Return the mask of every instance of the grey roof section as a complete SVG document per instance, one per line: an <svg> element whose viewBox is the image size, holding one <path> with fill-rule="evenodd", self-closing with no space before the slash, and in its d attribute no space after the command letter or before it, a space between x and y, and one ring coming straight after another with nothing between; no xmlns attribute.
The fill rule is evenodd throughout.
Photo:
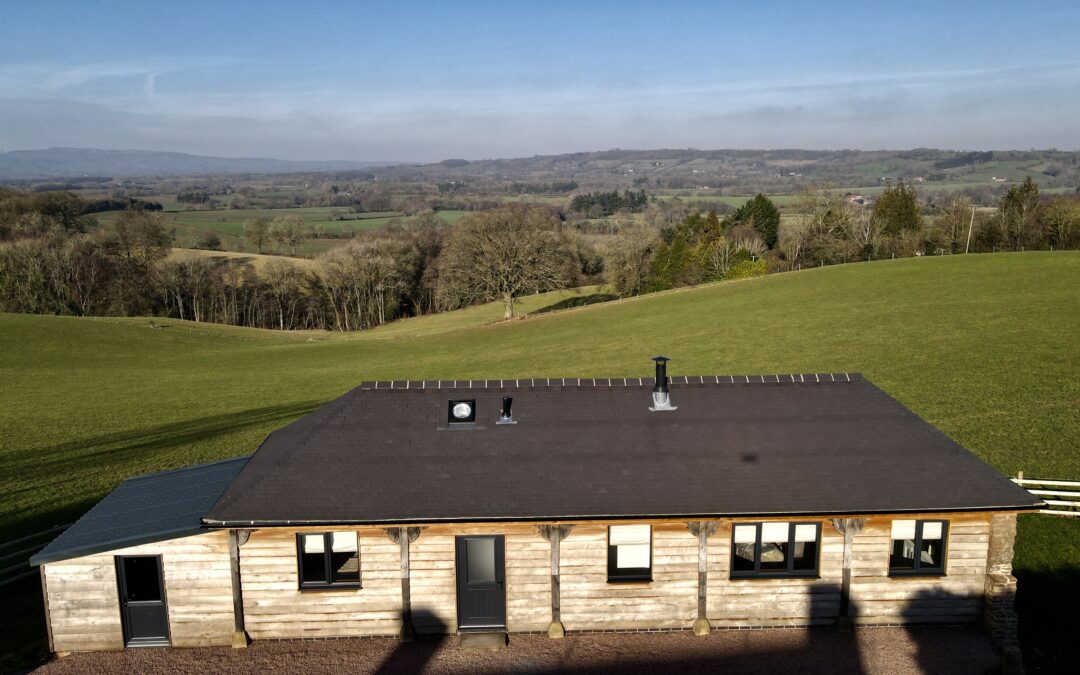
<svg viewBox="0 0 1080 675"><path fill-rule="evenodd" d="M49 544L30 559L31 566L147 543L174 538L202 531L201 518L217 500L249 459L244 457L146 475L126 480Z"/></svg>
<svg viewBox="0 0 1080 675"><path fill-rule="evenodd" d="M671 398L678 411L650 413L652 378L368 382L292 424L271 434L203 520L209 525L260 525L577 519L600 518L877 513L1023 509L1039 506L1039 501L857 374L671 377ZM477 428L446 429L447 401L454 398L477 399ZM503 394L513 396L515 425L495 425Z"/></svg>

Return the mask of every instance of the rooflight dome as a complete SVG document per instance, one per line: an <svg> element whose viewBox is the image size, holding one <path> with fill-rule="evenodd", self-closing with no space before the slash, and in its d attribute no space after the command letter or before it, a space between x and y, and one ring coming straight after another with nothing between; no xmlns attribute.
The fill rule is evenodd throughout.
<svg viewBox="0 0 1080 675"><path fill-rule="evenodd" d="M458 402L453 406L452 411L454 418L461 420L469 419L472 414L472 405L467 402Z"/></svg>

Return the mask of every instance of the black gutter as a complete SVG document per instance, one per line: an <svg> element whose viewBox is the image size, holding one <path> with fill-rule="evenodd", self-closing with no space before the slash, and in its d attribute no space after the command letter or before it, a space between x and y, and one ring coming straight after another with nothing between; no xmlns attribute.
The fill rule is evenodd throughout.
<svg viewBox="0 0 1080 675"><path fill-rule="evenodd" d="M925 513L959 513L1009 511L1033 511L1046 507L1045 503L1041 502L1037 504L1025 505L906 509L830 511L718 513L673 514L597 515L532 516L524 517L505 516L495 517L462 517L435 519L429 518L372 520L281 520L203 521L203 527L207 529L266 527L300 527L341 525L374 526L410 524L445 524L531 522L550 522L598 520L687 519L813 517L847 517L863 515L914 514Z"/></svg>

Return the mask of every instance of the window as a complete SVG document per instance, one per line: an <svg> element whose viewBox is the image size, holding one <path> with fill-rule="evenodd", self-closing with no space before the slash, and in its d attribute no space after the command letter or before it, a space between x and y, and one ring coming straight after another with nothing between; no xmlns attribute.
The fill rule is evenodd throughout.
<svg viewBox="0 0 1080 675"><path fill-rule="evenodd" d="M817 577L820 534L820 523L768 522L749 524L736 524L733 529L731 574L732 578L745 577L798 576Z"/></svg>
<svg viewBox="0 0 1080 675"><path fill-rule="evenodd" d="M651 581L651 525L618 525L608 527L608 582L639 581Z"/></svg>
<svg viewBox="0 0 1080 675"><path fill-rule="evenodd" d="M297 534L299 576L301 588L356 587L360 587L360 576L358 538L356 532L327 532Z"/></svg>
<svg viewBox="0 0 1080 675"><path fill-rule="evenodd" d="M944 574L945 546L948 522L939 520L893 520L892 525L892 546L889 571L891 575Z"/></svg>

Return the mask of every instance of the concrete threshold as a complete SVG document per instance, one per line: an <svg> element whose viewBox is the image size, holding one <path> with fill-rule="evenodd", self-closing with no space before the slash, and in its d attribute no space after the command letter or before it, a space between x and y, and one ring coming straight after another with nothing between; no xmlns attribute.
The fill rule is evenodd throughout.
<svg viewBox="0 0 1080 675"><path fill-rule="evenodd" d="M508 641L508 636L506 632L499 631L497 632L462 632L459 636L459 646L464 649L486 649L490 650L506 648Z"/></svg>

